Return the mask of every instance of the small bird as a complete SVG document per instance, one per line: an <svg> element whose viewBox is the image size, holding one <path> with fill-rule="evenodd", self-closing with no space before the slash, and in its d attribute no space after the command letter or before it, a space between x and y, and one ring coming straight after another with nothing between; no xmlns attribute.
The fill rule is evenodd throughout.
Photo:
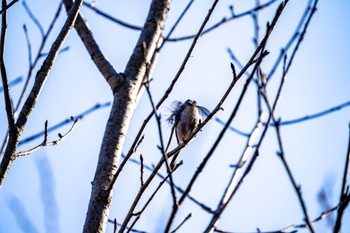
<svg viewBox="0 0 350 233"><path fill-rule="evenodd" d="M183 103L179 101L174 101L173 104L170 117L167 120L174 129L178 144L183 143L188 139L191 134L198 126L201 122L203 118L209 115L210 111L204 107L197 105L197 101L188 99L187 101ZM175 164L175 161L179 153L174 155L174 156L169 167L173 168Z"/></svg>

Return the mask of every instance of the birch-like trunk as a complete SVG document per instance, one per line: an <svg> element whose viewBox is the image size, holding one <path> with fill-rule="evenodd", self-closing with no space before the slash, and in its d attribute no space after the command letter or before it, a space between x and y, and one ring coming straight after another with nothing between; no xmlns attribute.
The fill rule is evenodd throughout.
<svg viewBox="0 0 350 233"><path fill-rule="evenodd" d="M107 80L113 91L114 100L106 127L101 147L96 171L92 186L92 190L88 209L83 232L101 233L105 231L111 204L113 191L110 187L114 175L118 167L125 139L128 129L130 121L134 113L136 106L137 93L141 85L151 58L155 52L158 40L160 39L164 24L170 5L170 0L153 0L150 7L149 13L138 41L128 63L124 73L116 75L113 78L117 80Z"/></svg>

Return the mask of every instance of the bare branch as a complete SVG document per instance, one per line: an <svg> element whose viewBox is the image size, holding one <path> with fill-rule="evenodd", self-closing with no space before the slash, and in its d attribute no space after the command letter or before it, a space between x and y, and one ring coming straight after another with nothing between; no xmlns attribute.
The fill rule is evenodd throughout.
<svg viewBox="0 0 350 233"><path fill-rule="evenodd" d="M216 148L223 137L230 123L233 119L236 114L251 81L253 76L251 75L246 81L240 96L236 105L227 123L224 128L220 133L218 137L214 143L212 147L199 166L188 185L185 191L179 201L180 206L184 200L189 193L196 180L210 158L213 154ZM261 52L257 63L254 69L256 69L257 65L260 63L262 58L268 54L263 50L264 46L267 40L267 36L261 43L260 45L254 53L249 60L246 65L237 76L237 78L233 80L223 96L215 108L208 116L193 132L190 136L188 140L191 140L201 129L214 115L218 111L220 110L222 105L229 94L237 82L242 76L247 69L253 64L255 63L255 57L261 49ZM169 157L181 150L187 143L183 143L178 146L174 149L168 153L168 158ZM168 221L167 228L169 229L172 223L176 213L176 211L173 211Z"/></svg>
<svg viewBox="0 0 350 233"><path fill-rule="evenodd" d="M175 172L178 167L182 165L182 163L179 163L169 172L168 173L164 178L159 184L155 190L146 202L142 209L138 212L137 211L136 217L133 222L129 228L127 232L131 232L130 231L136 223L140 218L142 214L153 199L158 191L159 191L162 186L166 181L169 177L170 178L172 173ZM171 187L174 187L172 184Z"/></svg>
<svg viewBox="0 0 350 233"><path fill-rule="evenodd" d="M274 74L278 66L296 39L298 39L302 33L301 31L302 27L306 21L309 14L312 8L312 1L314 0L309 0L309 1L302 16L299 21L294 33L281 51L279 56L276 60L273 66L268 74L268 77L273 77Z"/></svg>
<svg viewBox="0 0 350 233"><path fill-rule="evenodd" d="M26 1L23 0L22 3L23 6L30 18L32 20L39 30L43 39L44 35L45 36L44 30L42 26L39 21L31 11L26 2Z"/></svg>
<svg viewBox="0 0 350 233"><path fill-rule="evenodd" d="M144 184L144 168L143 157L141 153L140 156L140 183L142 187Z"/></svg>
<svg viewBox="0 0 350 233"><path fill-rule="evenodd" d="M281 120L281 122L279 122L279 127L301 123L305 121L311 120L331 114L342 109L350 106L350 101L348 101L343 103L322 111L294 119L290 120ZM229 126L229 130L230 130L240 135L245 137L249 136L249 134L231 126ZM225 125L224 121L217 117L215 119L216 123L217 122L221 125ZM275 126L274 124L271 126Z"/></svg>
<svg viewBox="0 0 350 233"><path fill-rule="evenodd" d="M213 213L213 211L211 208L204 204L199 201L195 198L190 195L186 196L194 203L200 207L205 211L209 213ZM151 172L155 171L154 170L153 167L149 166L150 165L143 164L143 167L147 170ZM131 157L129 161L137 165L140 165L141 167L141 162L140 162L137 160L132 158ZM183 192L184 194L184 190L180 187L175 184L174 185L175 189L182 194ZM164 179L165 176L158 172L156 174L160 179ZM170 181L166 180L168 181L166 182L170 184ZM122 157L123 157L125 158L126 157L122 155Z"/></svg>
<svg viewBox="0 0 350 233"><path fill-rule="evenodd" d="M302 196L301 190L301 186L296 184L296 182L293 176L290 168L285 159L283 146L282 144L282 140L278 124L278 123L273 117L273 119L275 126L279 149L278 155L282 162L285 168L289 178L293 186L296 193L303 212L305 219L307 225L311 233L315 232L312 226L306 206L305 202Z"/></svg>
<svg viewBox="0 0 350 233"><path fill-rule="evenodd" d="M140 26L133 25L129 23L127 23L112 16L95 7L94 5L90 4L85 1L84 0L83 5L86 7L92 10L97 14L102 16L111 21L127 28L139 31L142 30L142 27Z"/></svg>
<svg viewBox="0 0 350 233"><path fill-rule="evenodd" d="M161 157L160 161L158 163L151 174L150 175L144 183L143 187L142 185L134 200L127 214L124 221L121 226L120 232L123 232L126 228L127 230L127 225L133 215L133 213L137 205L140 200L142 195L145 191L153 179L160 169L164 162L164 157Z"/></svg>
<svg viewBox="0 0 350 233"><path fill-rule="evenodd" d="M63 135L59 134L59 139L49 142L47 142L47 120L45 123L45 133L43 142L39 145L31 149L24 151L16 153L16 157L29 155L30 154L43 147L48 146L52 146L56 145L62 141L69 136L72 132L78 121L78 119L76 119L71 127L66 134Z"/></svg>
<svg viewBox="0 0 350 233"><path fill-rule="evenodd" d="M214 232L223 233L294 233L298 232L298 229L301 229L308 228L308 225L303 223L301 224L294 224L283 228L279 230L267 231L259 231L261 230L254 232L246 232L230 231L226 231L220 230L216 228L214 231ZM339 208L342 204L343 203L339 203L338 205L323 212L316 218L312 221L312 223L316 223L323 219L332 213ZM347 199L350 199L350 196L348 196Z"/></svg>
<svg viewBox="0 0 350 233"><path fill-rule="evenodd" d="M22 134L30 114L34 108L44 84L48 77L55 61L59 51L63 44L71 28L74 23L81 4L82 0L76 0L72 9L69 13L67 19L52 46L48 55L44 61L41 69L37 72L36 79L30 94L27 99L20 113L16 123L17 133L12 134L10 129L9 138L6 150L3 158L0 165L0 188L11 165L15 158L16 158L15 153L18 143L19 138Z"/></svg>
<svg viewBox="0 0 350 233"><path fill-rule="evenodd" d="M270 0L270 1L264 4L259 6L252 9L239 14L234 14L232 15L228 18L224 18L220 21L204 30L203 31L201 35L202 36L212 31L222 25L235 19L243 17L249 15L251 15L253 12L261 10L269 6L275 2L277 1L275 0ZM170 38L165 41L174 42L191 39L195 38L196 35L187 35L189 36L185 36L174 38Z"/></svg>
<svg viewBox="0 0 350 233"><path fill-rule="evenodd" d="M148 233L145 231L143 231L135 229L130 229L130 232L139 233ZM116 222L116 219L113 220L109 219L108 218L108 222L114 224L115 227L115 222L117 226L121 226L121 224ZM129 229L128 227L127 229ZM116 227L115 228L116 230Z"/></svg>
<svg viewBox="0 0 350 233"><path fill-rule="evenodd" d="M15 134L16 127L15 126L15 121L12 106L10 93L9 86L6 69L4 60L5 56L4 53L5 47L5 43L7 24L7 15L5 10L2 16L1 28L0 47L0 69L2 80L3 89L4 95L7 118L9 130L10 133ZM6 8L7 4L7 0L2 0L2 8Z"/></svg>
<svg viewBox="0 0 350 233"><path fill-rule="evenodd" d="M173 233L174 233L182 227L186 221L187 221L192 217L192 213L188 214L182 222L172 231L170 232Z"/></svg>
<svg viewBox="0 0 350 233"><path fill-rule="evenodd" d="M167 90L165 92L162 98L161 98L155 107L157 111L159 108L167 98L173 89L176 83L180 77L191 55L193 50L196 45L199 38L207 22L208 22L212 12L213 12L218 1L219 0L216 0L213 4L208 13L201 26L188 51L178 71ZM117 178L130 157L133 153L135 147L143 132L143 131L150 120L153 116L154 112L153 110L147 117L144 121L136 137L135 138L133 143L125 157L125 158L121 164L120 164L119 168L114 176L113 183L114 183Z"/></svg>
<svg viewBox="0 0 350 233"><path fill-rule="evenodd" d="M13 0L13 1L9 3L9 4L4 7L4 5L0 12L0 14L2 14L6 11L13 5L17 2L19 1L17 0Z"/></svg>
<svg viewBox="0 0 350 233"><path fill-rule="evenodd" d="M288 72L298 48L302 40L302 37L299 41L292 54L292 56L289 60L288 65L286 62L288 57L284 56L283 72L279 88L274 101L273 107L270 106L268 99L265 93L262 95L270 112L270 117L268 118L273 120L276 127L276 132L280 151L279 155L284 165L290 179L297 194L305 219L307 225L311 233L315 232L313 228L309 217L308 214L305 202L302 197L300 186L296 185L296 183L293 177L290 169L284 158L284 153L282 144L282 140L279 132L278 123L275 119L274 114L274 113L278 100L280 97L283 85L285 81L286 76ZM303 36L306 31L306 29L313 15L314 11L311 11L304 29L302 34ZM314 1L314 8L316 8L316 5L318 0Z"/></svg>
<svg viewBox="0 0 350 233"><path fill-rule="evenodd" d="M220 210L225 208L231 198L233 188L239 177L239 176L242 172L243 166L246 162L248 160L248 156L251 155L252 149L253 151L253 146L259 133L261 130L263 125L262 122L265 114L261 114L254 128L249 136L247 140L247 144L232 174L223 194L216 210L213 214L217 214Z"/></svg>
<svg viewBox="0 0 350 233"><path fill-rule="evenodd" d="M235 194L243 182L244 178L248 175L257 158L259 148L266 134L268 127L265 127L260 137L260 139L256 147L252 158L247 166L247 167L241 178L238 182L235 188L234 188L229 196L225 205L221 205L216 211L206 229L205 232L213 232L219 218L229 202ZM284 0L280 5L277 10L272 23L267 25L267 32L259 46L261 50L261 54L253 71L250 77L247 81L244 89L246 88L252 78L252 74L256 71L260 64L263 57L263 53L266 42L268 39L279 18L289 0ZM229 120L227 122L227 126L230 124L235 115L235 113L238 109L239 104L237 104L234 111L232 113ZM223 128L225 129L220 134L216 142L218 142L225 132L227 128ZM273 105L272 114L275 110L277 103L277 99ZM243 91L240 97L238 103L243 97L244 92ZM215 149L216 145L214 145L209 153L213 153L213 148ZM268 120L269 123L272 117L270 113ZM280 91L283 84L283 81L279 90Z"/></svg>
<svg viewBox="0 0 350 233"><path fill-rule="evenodd" d="M167 41L175 30L176 28L179 24L183 18L190 8L194 1L195 0L190 0L189 2L178 18L172 27L167 35L167 36L164 37L164 40ZM163 42L162 46L164 44Z"/></svg>
<svg viewBox="0 0 350 233"><path fill-rule="evenodd" d="M339 233L341 229L341 228L343 213L345 209L348 205L350 200L349 195L350 197L349 189L349 185L347 181L348 172L349 168L350 158L350 130L349 130L348 149L345 164L343 175L342 185L341 190L340 198L340 202L343 202L343 204L339 206L337 213L337 216L335 225L333 231L335 233ZM349 125L349 129L350 129L350 123Z"/></svg>
<svg viewBox="0 0 350 233"><path fill-rule="evenodd" d="M8 83L9 88L13 88L12 87L17 85L22 82L23 78L24 77L19 76L21 77L18 77L8 82ZM0 92L2 92L4 90L2 86L0 86Z"/></svg>
<svg viewBox="0 0 350 233"><path fill-rule="evenodd" d="M149 82L148 82L143 85L145 85L150 102L153 109L155 118L157 123L160 141L161 144L160 148L163 158L165 162L166 168L169 175L170 184L172 199L173 197L173 208L177 208L178 204L177 205L177 200L175 191L173 178L172 175L172 168L170 168L168 161L168 159L166 153L166 149L164 146L164 142L162 133L160 115L159 117L156 113L156 109L154 104L153 99L149 86Z"/></svg>
<svg viewBox="0 0 350 233"><path fill-rule="evenodd" d="M297 52L301 43L303 40L309 25L313 16L316 11L317 8L316 7L318 3L318 0L315 0L314 3L310 9L310 12L308 17L306 21L302 31L300 35L296 45L293 51L286 68L286 72L288 72L290 67L291 67L292 63Z"/></svg>
<svg viewBox="0 0 350 233"><path fill-rule="evenodd" d="M39 60L42 56L42 52L49 36L50 35L55 24L56 23L60 13L62 6L62 4L60 3L56 12L46 33L42 38L42 40L36 56L34 60L35 61L31 61L31 56L32 55L28 54L29 58L29 67L27 75L26 80L16 106L15 109L16 113L19 109L20 105L21 105L30 82L32 75L32 73ZM27 42L28 52L31 53L31 46L29 42L29 36L26 35Z"/></svg>
<svg viewBox="0 0 350 233"><path fill-rule="evenodd" d="M113 91L119 84L118 80L117 73L114 69L101 50L98 44L92 34L83 16L82 16L80 12L74 26L78 33L87 50L95 64L105 79L111 87ZM67 13L71 9L73 2L72 0L63 0Z"/></svg>
<svg viewBox="0 0 350 233"><path fill-rule="evenodd" d="M28 52L28 61L30 68L32 65L32 52L30 40L28 33L28 30L26 24L25 25L24 23L23 28L24 31L27 44Z"/></svg>
<svg viewBox="0 0 350 233"><path fill-rule="evenodd" d="M115 217L113 224L114 224L114 228L113 232L116 233L117 233L117 221Z"/></svg>
<svg viewBox="0 0 350 233"><path fill-rule="evenodd" d="M98 103L96 104L92 107L86 110L75 116L73 116L62 121L52 126L47 129L48 133L49 133L62 127L70 123L75 120L80 120L82 119L91 113L97 110L108 107L112 104L110 102L106 102L104 103ZM45 131L42 131L23 139L19 141L18 145L21 146L34 140L41 137L41 136L45 135Z"/></svg>
<svg viewBox="0 0 350 233"><path fill-rule="evenodd" d="M156 113L156 109L153 100L152 96L149 89L148 83L145 83L146 89L153 109L157 123L160 140L161 144L160 148L162 155L162 157L158 163L159 167L157 171L155 168L151 175L147 180L141 187L136 198L135 198L133 203L129 210L127 215L122 225L121 229L125 228L130 220L133 214L133 212L137 205L140 200L142 193L145 191L155 175L158 171L163 163L164 162L165 162L167 170L168 175L163 179L164 183L165 181L168 177L169 176L171 192L173 200L173 208L177 208L177 200L174 187L174 183L172 178L172 174L173 170L170 167L168 163L168 158L165 151L164 143L161 129L161 125L160 118ZM139 216L143 211L144 209L140 211L142 212L136 215L138 215L138 216L132 224L131 228L136 222L139 218ZM158 185L159 189L160 187L163 183L162 181L159 187ZM147 206L149 202L145 204ZM153 198L152 195L151 198Z"/></svg>
<svg viewBox="0 0 350 233"><path fill-rule="evenodd" d="M137 95L147 71L147 67L157 47L157 43L161 37L165 21L170 5L170 0L152 0L150 7L149 12L142 31L131 56L126 66L124 73L117 75L113 72L113 76L106 77L113 91L114 99L106 127L100 150L97 167L92 185L92 190L90 200L83 231L86 232L104 232L110 209L112 198L112 193L115 180L115 174L119 167L118 167L121 156L126 134L137 104ZM126 228L128 221L124 221L119 231L123 232ZM135 146L140 139L137 138ZM144 185L146 185L148 180L146 180Z"/></svg>
<svg viewBox="0 0 350 233"><path fill-rule="evenodd" d="M282 126L288 125L295 124L310 120L317 118L333 113L342 109L350 106L350 101L348 101L346 102L341 104L330 108L320 112L309 115L302 117L290 120L281 121L279 125Z"/></svg>
<svg viewBox="0 0 350 233"><path fill-rule="evenodd" d="M249 133L244 132L240 130L238 130L238 129L231 126L228 126L228 129L240 135L245 137L249 137ZM225 126L225 122L219 118L217 117L216 116L215 121L224 126Z"/></svg>

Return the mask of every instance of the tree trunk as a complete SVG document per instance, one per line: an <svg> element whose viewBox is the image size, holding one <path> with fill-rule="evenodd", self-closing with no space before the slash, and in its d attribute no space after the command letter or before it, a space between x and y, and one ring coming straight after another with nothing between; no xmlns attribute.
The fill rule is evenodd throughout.
<svg viewBox="0 0 350 233"><path fill-rule="evenodd" d="M127 131L136 106L136 99L138 91L147 72L147 68L154 53L162 32L166 16L170 6L170 0L153 0L150 8L149 13L138 41L131 57L123 74L118 74L115 81L109 82L113 91L114 99L110 115L108 120L99 155L98 163L94 179L92 185L92 190L88 209L83 232L101 233L105 231L112 199L113 188L111 188L113 177L118 167Z"/></svg>

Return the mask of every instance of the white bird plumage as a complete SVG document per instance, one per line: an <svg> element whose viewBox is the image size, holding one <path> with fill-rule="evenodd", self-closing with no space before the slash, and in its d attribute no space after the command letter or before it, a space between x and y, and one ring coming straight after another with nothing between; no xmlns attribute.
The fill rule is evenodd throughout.
<svg viewBox="0 0 350 233"><path fill-rule="evenodd" d="M210 112L205 107L199 106L195 100L188 99L187 101L183 103L179 101L174 101L172 105L171 114L167 120L171 124L174 129L178 144L183 143L188 139L191 134L198 126L201 122L203 118L208 116ZM175 161L178 154L175 154L173 159L170 166L173 166Z"/></svg>

